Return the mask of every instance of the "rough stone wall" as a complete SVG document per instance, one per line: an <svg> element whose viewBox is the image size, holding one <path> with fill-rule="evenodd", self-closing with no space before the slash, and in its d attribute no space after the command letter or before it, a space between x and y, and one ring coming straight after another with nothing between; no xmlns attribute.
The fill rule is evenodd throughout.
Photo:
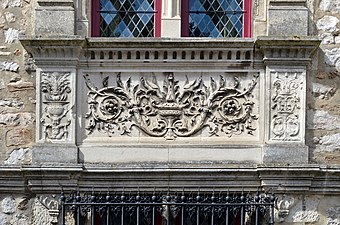
<svg viewBox="0 0 340 225"><path fill-rule="evenodd" d="M33 2L30 0L1 0L0 3L0 162L4 162L4 164L30 163L30 148L34 141L35 95L35 82L34 67L31 59L18 40L19 35L26 34L31 34L33 29L32 23L33 9Z"/></svg>
<svg viewBox="0 0 340 225"><path fill-rule="evenodd" d="M315 0L311 7L312 11L313 23L311 28L312 34L319 36L322 41L320 49L317 53L310 69L311 71L308 82L307 121L307 144L310 148L310 163L332 164L336 164L340 163L340 112L339 108L340 96L339 90L340 86L340 0Z"/></svg>

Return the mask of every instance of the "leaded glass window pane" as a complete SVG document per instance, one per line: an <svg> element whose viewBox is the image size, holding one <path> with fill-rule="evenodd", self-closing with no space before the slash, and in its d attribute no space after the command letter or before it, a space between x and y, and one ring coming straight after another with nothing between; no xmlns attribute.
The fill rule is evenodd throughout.
<svg viewBox="0 0 340 225"><path fill-rule="evenodd" d="M189 36L192 37L242 37L243 17L243 0L189 0Z"/></svg>
<svg viewBox="0 0 340 225"><path fill-rule="evenodd" d="M154 0L100 0L100 36L105 37L154 37Z"/></svg>

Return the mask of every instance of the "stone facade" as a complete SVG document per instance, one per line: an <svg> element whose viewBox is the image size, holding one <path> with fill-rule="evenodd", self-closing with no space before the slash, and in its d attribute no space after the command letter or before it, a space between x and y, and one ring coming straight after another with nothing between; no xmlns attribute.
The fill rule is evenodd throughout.
<svg viewBox="0 0 340 225"><path fill-rule="evenodd" d="M241 191L240 186L253 193L258 188L274 191L278 197L275 211L276 223L286 225L340 225L340 143L340 114L339 108L340 64L340 4L338 0L253 0L253 39L179 39L179 13L175 4L167 8L161 23L174 28L162 32L163 39L128 40L89 38L90 3L83 0L3 0L0 4L0 171L0 225L14 224L25 225L58 223L59 208L58 195L63 187L64 191L103 191L140 190L150 192L154 189L180 191L184 186L188 190L208 190L213 187L217 191Z"/></svg>

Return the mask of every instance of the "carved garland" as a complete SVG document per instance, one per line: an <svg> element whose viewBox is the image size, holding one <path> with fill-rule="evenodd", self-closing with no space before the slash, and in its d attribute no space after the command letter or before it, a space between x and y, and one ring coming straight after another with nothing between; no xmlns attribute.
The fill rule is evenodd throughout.
<svg viewBox="0 0 340 225"><path fill-rule="evenodd" d="M221 74L219 84L211 77L209 88L200 77L190 82L187 76L184 86L180 89L178 80L176 80L173 73L166 73L166 78L163 83L163 88L161 88L155 76L151 80L147 80L141 75L139 84L133 86L129 77L123 84L120 73L117 75L116 86L108 86L108 77L104 78L103 83L103 88L99 89L93 85L87 75L84 76L86 85L89 89L88 97L89 111L86 116L88 123L87 128L91 134L95 129L103 131L110 135L118 131L122 134L130 134L132 125L138 128L147 135L154 137L163 137L170 140L179 137L187 137L192 136L207 127L211 135L221 136L222 134L229 137L236 134L240 134L245 132L252 135L255 129L251 123L258 118L253 112L254 103L252 100L252 92L257 83L258 75L255 75L246 88L241 88L239 78L235 77L233 86L228 86L225 79Z"/></svg>
<svg viewBox="0 0 340 225"><path fill-rule="evenodd" d="M58 140L67 139L68 135L68 127L71 122L70 118L65 121L63 119L69 111L68 105L69 103L68 96L71 91L70 84L70 73L53 72L51 73L42 73L41 89L43 100L44 108L44 112L40 121L44 127L43 131L44 139Z"/></svg>

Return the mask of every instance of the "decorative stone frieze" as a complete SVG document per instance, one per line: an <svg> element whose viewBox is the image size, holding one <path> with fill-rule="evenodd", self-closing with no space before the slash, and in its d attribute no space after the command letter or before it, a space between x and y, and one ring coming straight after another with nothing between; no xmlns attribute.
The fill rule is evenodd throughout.
<svg viewBox="0 0 340 225"><path fill-rule="evenodd" d="M236 135L245 134L252 135L258 127L252 123L259 118L253 113L254 109L253 90L257 84L258 74L254 75L253 79L247 83L241 80L242 78L235 75L231 84L223 75L219 75L219 81L210 76L210 82L208 83L201 77L195 78L191 80L186 76L185 81L181 83L176 77L175 73L163 73L164 81L160 83L155 75L149 78L140 75L140 81L136 84L132 84L131 77L123 82L119 72L116 77L116 81L117 85L111 86L108 83L109 77L105 77L102 82L104 88L97 88L91 82L89 77L85 75L85 81L89 90L88 97L89 110L86 116L88 120L87 130L92 134L95 129L105 132L110 136L117 132L121 134L131 135L131 128L136 127L141 131L148 136L157 137L163 137L168 140L173 140L177 137L188 137L193 136L207 128L209 136L230 137Z"/></svg>

